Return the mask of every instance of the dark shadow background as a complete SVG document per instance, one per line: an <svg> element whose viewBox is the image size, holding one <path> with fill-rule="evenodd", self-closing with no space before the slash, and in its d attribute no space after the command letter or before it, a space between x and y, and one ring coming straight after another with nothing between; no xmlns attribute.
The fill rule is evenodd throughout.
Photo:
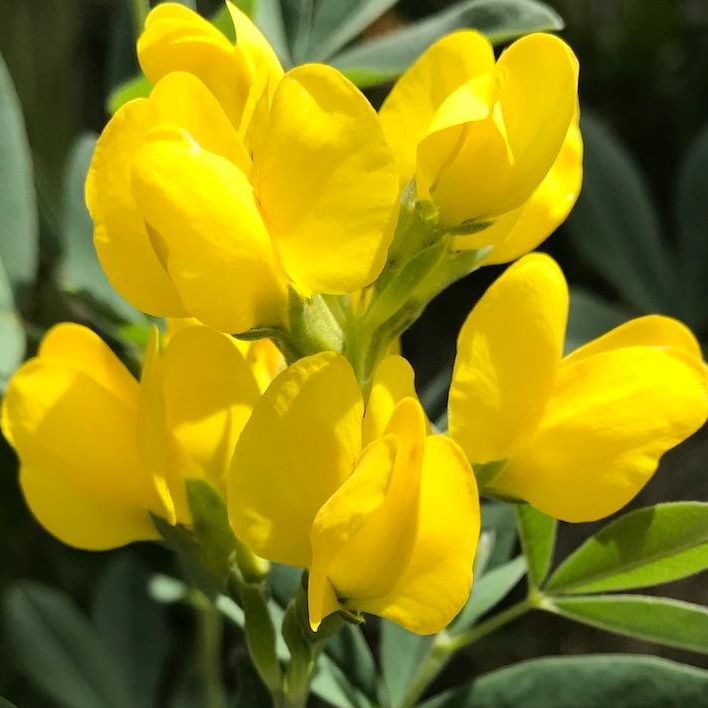
<svg viewBox="0 0 708 708"><path fill-rule="evenodd" d="M547 0L567 21L563 36L575 49L581 64L580 96L583 108L591 107L610 125L638 163L659 211L667 240L671 240L676 176L680 160L708 120L708 3L703 0ZM123 0L0 0L0 51L5 58L21 100L34 161L40 205L42 252L41 276L35 290L27 294L24 310L29 321L45 324L72 317L75 311L48 286L54 263L62 175L68 151L77 136L88 129L99 133L107 118L103 105L109 89L135 72L130 16ZM33 578L66 589L82 606L87 605L96 576L113 554L83 553L65 547L44 533L29 515L17 487L14 455L0 440L0 593L17 578ZM708 657L627 640L541 614L523 619L457 659L441 679L445 684L479 670L487 670L530 656L601 651L638 651L676 658L687 663L708 667ZM502 268L487 268L455 284L432 303L421 320L403 337L404 352L414 364L421 387L454 358L455 336L468 311ZM683 499L708 500L708 435L705 430L666 457L659 472L634 504ZM620 296L581 259L562 226L542 247L558 259L572 284L579 284L615 302ZM451 4L443 0L404 0L368 32L380 32ZM0 693L31 691L28 706L46 705L13 672L12 662L0 628ZM705 575L662 588L663 594L708 605L708 581ZM557 557L563 557L595 529L595 525L562 526ZM169 570L173 561L158 548L141 548L135 550L151 568ZM170 617L178 642L188 647L191 625L178 611ZM218 5L204 0L198 4L204 15ZM379 89L369 92L374 103L386 94Z"/></svg>

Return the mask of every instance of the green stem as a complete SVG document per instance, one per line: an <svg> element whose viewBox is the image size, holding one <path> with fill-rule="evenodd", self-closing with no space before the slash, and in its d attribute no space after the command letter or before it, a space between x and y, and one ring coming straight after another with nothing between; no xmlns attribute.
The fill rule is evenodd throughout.
<svg viewBox="0 0 708 708"><path fill-rule="evenodd" d="M535 605L527 598L508 608L508 609L473 627L462 633L452 636L446 632L440 634L436 638L430 651L418 670L415 679L410 685L398 708L412 708L417 703L428 687L447 664L456 652L474 643L521 616L531 609Z"/></svg>
<svg viewBox="0 0 708 708"><path fill-rule="evenodd" d="M276 648L276 631L268 604L268 600L263 576L251 575L251 580L244 576L242 563L244 559L243 554L239 559L239 568L232 568L227 588L229 595L242 607L244 614L244 631L248 650L254 667L270 693L275 706L283 706L283 679ZM245 567L260 570L257 564ZM259 561L258 557L251 554L253 562ZM241 549L242 553L248 549Z"/></svg>
<svg viewBox="0 0 708 708"><path fill-rule="evenodd" d="M221 677L221 650L222 628L221 620L218 610L210 600L200 592L194 603L198 616L198 660L204 695L204 708L226 708L227 704Z"/></svg>
<svg viewBox="0 0 708 708"><path fill-rule="evenodd" d="M307 591L304 583L300 583L286 610L283 620L282 634L292 655L286 672L284 684L284 707L289 708L305 708L309 694L311 680L320 654L327 640L342 626L343 620L336 613L324 619L317 632L312 631L309 622L307 600Z"/></svg>
<svg viewBox="0 0 708 708"><path fill-rule="evenodd" d="M139 37L143 30L146 18L150 10L150 4L149 0L131 0L131 5L133 20L133 25L136 38Z"/></svg>

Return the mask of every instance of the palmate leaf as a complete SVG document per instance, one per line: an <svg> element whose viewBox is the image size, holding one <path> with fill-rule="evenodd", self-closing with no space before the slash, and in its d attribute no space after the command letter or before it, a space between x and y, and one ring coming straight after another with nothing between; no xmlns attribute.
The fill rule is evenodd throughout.
<svg viewBox="0 0 708 708"><path fill-rule="evenodd" d="M37 687L66 708L130 708L135 705L120 673L116 670L113 657L95 630L64 593L36 583L25 581L15 585L8 593L5 601L6 625L12 650L20 669Z"/></svg>
<svg viewBox="0 0 708 708"><path fill-rule="evenodd" d="M583 544L561 564L545 586L551 594L585 593L632 589L665 583L708 569L708 503L694 502L670 502L633 511L607 525Z"/></svg>
<svg viewBox="0 0 708 708"><path fill-rule="evenodd" d="M382 676L390 705L395 706L399 705L409 686L412 678L427 655L432 645L433 637L417 635L392 622L382 619L381 626L380 658L382 669Z"/></svg>
<svg viewBox="0 0 708 708"><path fill-rule="evenodd" d="M552 601L554 611L563 616L608 631L674 647L708 654L708 609L697 605L666 598L637 595L609 595L605 596L584 596L557 598Z"/></svg>
<svg viewBox="0 0 708 708"><path fill-rule="evenodd" d="M313 14L312 25L308 50L308 59L312 61L322 61L327 59L362 32L375 20L396 4L399 0L360 0L356 2L329 2L320 0L317 4Z"/></svg>
<svg viewBox="0 0 708 708"><path fill-rule="evenodd" d="M253 19L273 47L285 68L312 61L329 63L339 68L362 88L394 80L434 41L445 34L465 26L483 31L493 43L501 43L533 31L555 31L563 28L563 21L556 12L537 0L463 0L439 13L428 16L400 30L375 39L346 46L375 20L396 4L397 0L237 0L236 4ZM113 89L107 101L108 112L113 113L128 100L149 94L150 84L142 77L135 77ZM212 17L212 23L233 40L234 31L225 6Z"/></svg>
<svg viewBox="0 0 708 708"><path fill-rule="evenodd" d="M135 708L151 708L156 705L160 679L167 653L169 634L163 607L148 596L148 573L138 559L128 550L118 556L106 569L96 585L92 614L94 624L115 662L115 669L121 673L123 683L130 691Z"/></svg>
<svg viewBox="0 0 708 708"><path fill-rule="evenodd" d="M423 704L422 708L515 708L521 706L535 706L546 708L664 708L705 707L708 703L708 671L653 657L626 655L595 655L557 658L546 658L523 662L485 675L468 685L442 694Z"/></svg>

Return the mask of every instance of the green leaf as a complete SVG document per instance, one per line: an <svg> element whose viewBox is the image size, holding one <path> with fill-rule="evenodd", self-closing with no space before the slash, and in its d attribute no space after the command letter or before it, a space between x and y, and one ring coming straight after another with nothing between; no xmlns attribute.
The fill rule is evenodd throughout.
<svg viewBox="0 0 708 708"><path fill-rule="evenodd" d="M9 282L6 276L1 259L0 262L0 340L1 344L0 349L0 393L4 390L9 378L23 359L26 348L26 340L23 326L19 316L14 307L14 300Z"/></svg>
<svg viewBox="0 0 708 708"><path fill-rule="evenodd" d="M31 155L19 100L6 66L0 54L0 186L0 260L4 266L6 276L16 296L22 288L29 287L36 279L38 260L38 218Z"/></svg>
<svg viewBox="0 0 708 708"><path fill-rule="evenodd" d="M360 690L356 688L338 665L333 662L327 654L319 656L316 672L311 685L312 692L337 708L371 708L379 702L372 703Z"/></svg>
<svg viewBox="0 0 708 708"><path fill-rule="evenodd" d="M134 705L128 691L114 665L114 661L94 629L64 593L36 583L25 581L16 585L8 592L5 604L7 633L16 659L22 672L35 685L63 706L70 708L130 708Z"/></svg>
<svg viewBox="0 0 708 708"><path fill-rule="evenodd" d="M298 585L302 580L302 570L294 567L276 563L272 563L269 578L269 583L272 596L282 608L286 607L291 597L293 596Z"/></svg>
<svg viewBox="0 0 708 708"><path fill-rule="evenodd" d="M264 684L254 667L252 662L247 654L243 653L238 657L236 665L237 690L234 702L234 708L272 708L273 701ZM186 708L192 708L197 704L193 702L187 704Z"/></svg>
<svg viewBox="0 0 708 708"><path fill-rule="evenodd" d="M300 64L307 61L307 51L309 46L313 20L315 0L280 0L283 23L286 30L290 55L294 64Z"/></svg>
<svg viewBox="0 0 708 708"><path fill-rule="evenodd" d="M399 0L360 0L356 2L321 2L316 5L313 20L308 53L308 59L312 61L324 61L363 31L375 20L396 4Z"/></svg>
<svg viewBox="0 0 708 708"><path fill-rule="evenodd" d="M107 310L121 320L146 324L146 318L122 299L109 283L98 260L93 243L93 223L85 205L84 188L86 177L95 146L96 136L87 133L78 139L71 150L64 179L64 197L62 227L62 252L57 273L60 286L68 292L85 296L103 310Z"/></svg>
<svg viewBox="0 0 708 708"><path fill-rule="evenodd" d="M679 260L681 264L681 275L682 289L685 295L684 304L685 314L694 327L700 328L708 322L708 279L705 275L708 271L708 195L708 128L705 128L693 144L679 170L677 203Z"/></svg>
<svg viewBox="0 0 708 708"><path fill-rule="evenodd" d="M625 655L596 655L555 658L544 658L524 662L485 675L468 686L447 692L425 703L421 708L499 708L529 706L541 708L647 708L679 708L705 706L708 693L708 671L653 657Z"/></svg>
<svg viewBox="0 0 708 708"><path fill-rule="evenodd" d="M94 623L106 646L110 649L115 660L116 669L122 673L122 682L130 691L133 703L137 707L152 708L156 703L161 673L168 650L168 629L162 607L154 602L148 595L148 575L143 565L130 552L124 552L110 564L98 582L94 599L93 613Z"/></svg>
<svg viewBox="0 0 708 708"><path fill-rule="evenodd" d="M370 649L360 629L351 625L345 625L326 643L326 657L340 669L352 686L359 690L374 704L377 700L378 687L376 665Z"/></svg>
<svg viewBox="0 0 708 708"><path fill-rule="evenodd" d="M580 121L585 143L584 164L584 184L578 201L567 222L572 241L582 257L613 285L617 292L629 302L645 312L674 312L676 304L675 272L672 255L660 238L658 218L642 176L634 161L611 131L585 110Z"/></svg>
<svg viewBox="0 0 708 708"><path fill-rule="evenodd" d="M289 48L281 4L281 0L257 0L254 15L255 23L261 30L273 48L286 69L292 66L292 61Z"/></svg>
<svg viewBox="0 0 708 708"><path fill-rule="evenodd" d="M417 635L390 621L381 620L380 660L382 669L382 676L390 703L394 707L399 705L407 690L411 680L431 648L433 637Z"/></svg>
<svg viewBox="0 0 708 708"><path fill-rule="evenodd" d="M694 502L670 502L633 511L607 525L583 544L560 565L547 584L547 590L553 594L584 593L640 588L676 580L699 572L708 568L708 503Z"/></svg>
<svg viewBox="0 0 708 708"><path fill-rule="evenodd" d="M143 75L137 75L128 80L111 91L106 102L106 109L108 113L112 115L122 106L126 103L137 98L149 97L152 87L149 81Z"/></svg>
<svg viewBox="0 0 708 708"><path fill-rule="evenodd" d="M0 708L17 708L14 704L9 702L7 699L0 697Z"/></svg>
<svg viewBox="0 0 708 708"><path fill-rule="evenodd" d="M495 502L487 502L482 504L482 530L492 531L494 535L494 545L487 564L488 571L499 565L505 563L510 559L516 544L517 534L514 509L513 505Z"/></svg>
<svg viewBox="0 0 708 708"><path fill-rule="evenodd" d="M399 31L357 45L333 57L330 61L360 86L369 86L390 81L405 71L435 40L454 30L465 27L473 27L485 33L492 42L499 43L533 31L562 29L564 23L555 11L535 0L464 0L441 12L414 23Z"/></svg>
<svg viewBox="0 0 708 708"><path fill-rule="evenodd" d="M553 599L551 610L565 617L612 632L674 647L708 654L708 608L672 599L638 595L611 595L607 596L591 596L569 597Z"/></svg>
<svg viewBox="0 0 708 708"><path fill-rule="evenodd" d="M615 327L630 319L630 314L596 294L575 285L570 291L570 301L568 327L566 332L565 353L569 353L591 340L596 338Z"/></svg>
<svg viewBox="0 0 708 708"><path fill-rule="evenodd" d="M472 625L483 615L495 606L514 588L524 575L527 569L526 559L522 555L491 570L473 583L470 599L453 623L452 628L453 633L464 630Z"/></svg>
<svg viewBox="0 0 708 708"><path fill-rule="evenodd" d="M557 524L556 520L546 515L527 504L517 504L516 509L517 523L522 549L528 565L529 579L534 586L540 587L546 577L552 561L556 535Z"/></svg>

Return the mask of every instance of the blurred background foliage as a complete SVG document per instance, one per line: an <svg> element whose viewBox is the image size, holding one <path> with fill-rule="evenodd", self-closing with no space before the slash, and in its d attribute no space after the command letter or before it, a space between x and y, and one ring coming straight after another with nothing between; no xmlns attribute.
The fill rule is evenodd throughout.
<svg viewBox="0 0 708 708"><path fill-rule="evenodd" d="M708 3L700 0L548 0L567 25L562 34L581 58L580 92L586 148L584 189L569 221L541 247L559 260L573 286L568 349L637 314L660 312L680 317L692 326L705 346L708 336ZM31 356L47 326L67 318L94 326L131 363L145 339L147 319L120 299L107 285L90 246L91 225L83 203L83 181L96 136L108 119L107 109L146 89L136 77L134 7L130 0L0 0L0 157L0 387L24 356ZM21 707L191 706L193 626L181 588L152 580L156 604L142 591L152 573L178 574L169 555L152 545L103 554L75 552L52 539L31 519L18 488L14 455L0 440L0 591L4 609L0 625L0 694L12 697ZM388 0L353 2L362 9L345 32L335 9L314 25L302 10L308 0L282 0L282 25L266 11L275 5L265 0L260 19L286 64L325 59L340 67L363 86L376 106L386 94L386 83L439 34L470 22L494 35L494 13L484 9L504 0ZM513 626L456 659L439 681L441 687L473 673L535 656L613 650L640 650L708 667L705 657L619 638L544 615ZM436 299L403 340L403 348L418 373L418 385L432 418L442 416L457 332L468 311L501 269L488 267L458 283ZM708 498L708 436L704 430L668 456L638 502ZM496 508L485 522L495 530L497 566L510 558L516 542L512 519ZM226 661L243 688L256 681L234 639L237 623L226 626ZM707 604L708 589L696 579L669 586L668 595ZM564 555L597 527L593 525L562 526L559 553ZM208 18L220 13L218 0L198 0L197 9ZM553 15L545 15L540 27L551 28Z"/></svg>

